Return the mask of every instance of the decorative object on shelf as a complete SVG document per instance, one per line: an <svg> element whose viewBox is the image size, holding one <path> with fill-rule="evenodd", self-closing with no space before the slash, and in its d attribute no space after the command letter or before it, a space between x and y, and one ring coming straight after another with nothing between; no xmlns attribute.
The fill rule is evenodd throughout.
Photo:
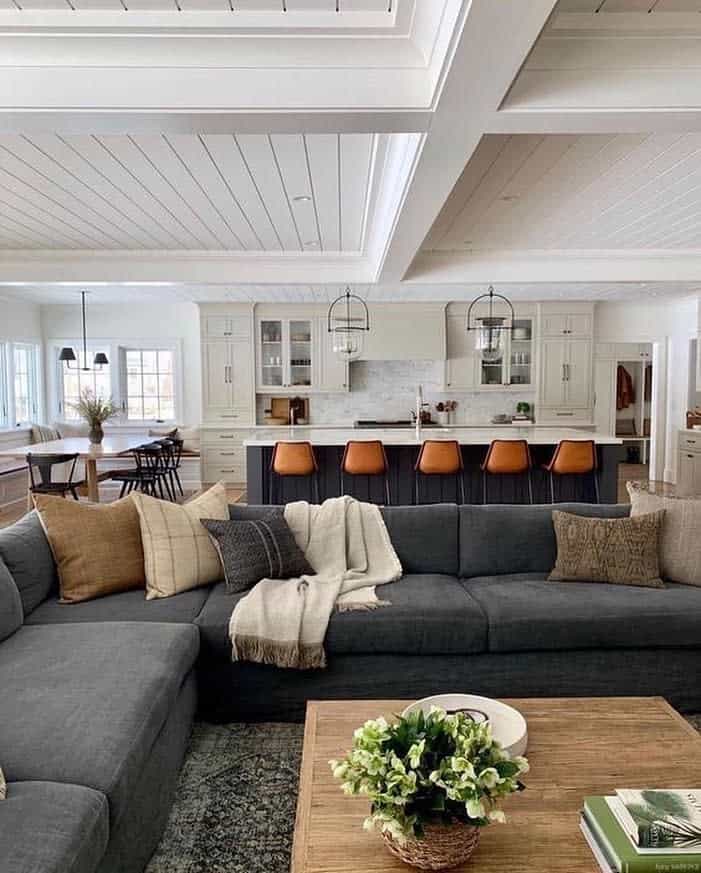
<svg viewBox="0 0 701 873"><path fill-rule="evenodd" d="M327 316L327 331L333 334L333 351L340 358L348 361L357 359L363 351L364 339L364 334L370 331L369 310L364 300L351 292L350 288L346 287L345 292L334 300L330 305Z"/></svg>
<svg viewBox="0 0 701 873"><path fill-rule="evenodd" d="M451 713L434 706L426 714L421 708L401 716L391 725L383 718L368 721L355 732L352 749L343 760L330 762L334 776L341 780L345 794L367 796L371 802L371 813L364 823L366 829L378 828L389 851L405 863L423 870L443 870L468 861L478 842L480 828L494 821L505 821L504 813L497 808L498 799L524 789L519 777L528 771L528 762L524 757L510 755L493 736L488 722L476 720L467 710Z"/></svg>
<svg viewBox="0 0 701 873"><path fill-rule="evenodd" d="M119 407L109 398L103 398L95 395L91 389L87 388L81 392L80 400L76 403L71 405L81 418L85 420L90 426L89 439L92 444L99 445L105 436L102 426L105 422L119 414Z"/></svg>
<svg viewBox="0 0 701 873"><path fill-rule="evenodd" d="M440 401L435 405L438 423L444 426L450 424L452 415L458 404L456 400Z"/></svg>
<svg viewBox="0 0 701 873"><path fill-rule="evenodd" d="M516 422L521 421L532 421L531 408L531 404L527 402L523 401L517 404L516 410L516 414L512 417L512 421Z"/></svg>
<svg viewBox="0 0 701 873"><path fill-rule="evenodd" d="M87 366L87 344L86 321L86 296L88 292L81 291L82 342L83 362L83 366L79 368L85 372L89 372L94 369L100 370L105 366L109 364L108 358L104 352L97 352L94 357L92 367ZM70 364L75 363L78 369L78 359L72 347L62 347L59 354L59 361L66 364L67 369L74 369Z"/></svg>
<svg viewBox="0 0 701 873"><path fill-rule="evenodd" d="M466 324L466 331L476 331L476 342L475 347L485 362L494 363L501 361L504 353L504 342L505 332L513 330L515 315L513 305L505 296L494 292L493 286L489 286L488 292L479 296L472 301L467 311ZM488 311L486 316L473 317L472 313L475 306L484 299L488 299ZM508 308L509 315L498 315L494 313L494 305L497 300L503 301Z"/></svg>

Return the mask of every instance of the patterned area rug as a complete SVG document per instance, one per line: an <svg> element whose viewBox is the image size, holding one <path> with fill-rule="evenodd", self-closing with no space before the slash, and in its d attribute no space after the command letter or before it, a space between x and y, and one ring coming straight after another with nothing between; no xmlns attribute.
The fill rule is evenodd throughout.
<svg viewBox="0 0 701 873"><path fill-rule="evenodd" d="M175 803L163 838L145 873L289 873L303 732L303 726L277 723L252 725L240 724L218 725L197 722L194 728ZM688 717L689 722L701 733L701 714Z"/></svg>

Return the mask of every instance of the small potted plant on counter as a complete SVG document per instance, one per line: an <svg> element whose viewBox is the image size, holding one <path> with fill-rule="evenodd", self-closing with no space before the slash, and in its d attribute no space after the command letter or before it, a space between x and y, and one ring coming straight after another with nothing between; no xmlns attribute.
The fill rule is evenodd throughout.
<svg viewBox="0 0 701 873"><path fill-rule="evenodd" d="M355 731L352 749L343 760L330 762L334 776L339 779L346 794L367 796L371 804L370 814L363 826L369 830L377 828L390 852L411 866L424 870L444 870L466 862L477 845L481 828L493 822L503 822L506 816L497 806L500 799L524 788L519 777L529 770L525 757L513 757L494 740L488 723L477 723L465 712L448 713L433 706L427 715L420 711L403 716L390 724L383 718L369 721Z"/></svg>
<svg viewBox="0 0 701 873"><path fill-rule="evenodd" d="M458 406L457 401L452 400L438 402L435 406L438 423L443 426L450 425L452 414Z"/></svg>

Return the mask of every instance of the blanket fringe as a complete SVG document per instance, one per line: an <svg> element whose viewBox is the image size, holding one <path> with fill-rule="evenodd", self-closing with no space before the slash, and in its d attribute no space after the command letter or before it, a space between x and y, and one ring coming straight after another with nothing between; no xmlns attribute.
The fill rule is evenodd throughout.
<svg viewBox="0 0 701 873"><path fill-rule="evenodd" d="M260 638L252 636L236 636L233 642L232 661L249 661L278 667L286 669L322 669L326 667L326 657L323 644L303 645L296 642L284 642Z"/></svg>
<svg viewBox="0 0 701 873"><path fill-rule="evenodd" d="M336 610L340 613L354 611L370 611L387 606L391 606L391 601L377 600L373 602L357 603L347 602L349 603L338 602L336 605Z"/></svg>

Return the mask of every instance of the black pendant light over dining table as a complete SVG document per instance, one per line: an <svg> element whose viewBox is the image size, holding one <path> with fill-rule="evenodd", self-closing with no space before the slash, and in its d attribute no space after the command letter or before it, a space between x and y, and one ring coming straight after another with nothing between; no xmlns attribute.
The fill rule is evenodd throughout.
<svg viewBox="0 0 701 873"><path fill-rule="evenodd" d="M88 292L81 291L82 342L83 366L79 368L86 373L94 369L100 370L104 366L109 364L108 358L104 352L97 352L94 357L92 367L88 366L86 321L86 296ZM78 369L79 362L74 349L71 347L62 347L59 354L59 361L65 364L68 369ZM74 368L72 364L76 365Z"/></svg>

